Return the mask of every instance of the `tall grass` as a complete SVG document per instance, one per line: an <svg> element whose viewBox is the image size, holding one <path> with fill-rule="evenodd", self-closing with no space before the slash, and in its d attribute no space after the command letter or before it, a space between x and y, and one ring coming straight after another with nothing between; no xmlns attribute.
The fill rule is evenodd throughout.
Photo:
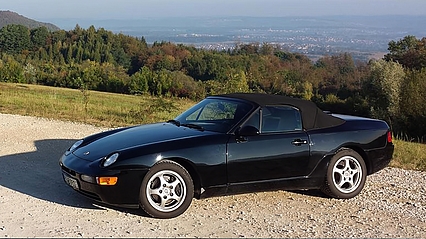
<svg viewBox="0 0 426 239"><path fill-rule="evenodd" d="M170 98L163 98L148 96L137 96L116 94L92 91L88 92L78 90L41 86L20 84L0 83L0 113L26 115L85 123L107 127L115 127L164 121L173 118L183 111L196 103L188 99ZM426 144L408 142L398 138L394 140L395 147L394 158L389 166L407 169L426 171Z"/></svg>
<svg viewBox="0 0 426 239"><path fill-rule="evenodd" d="M92 91L86 92L79 90L43 86L19 84L0 83L0 112L4 113L35 116L40 117L79 122L108 127L114 127L157 122L172 119L195 103L189 99L171 98L163 98L148 96L140 96L116 94Z"/></svg>
<svg viewBox="0 0 426 239"><path fill-rule="evenodd" d="M395 149L393 157L394 158L389 165L393 167L398 167L400 168L417 170L426 171L426 144L422 143L410 142L399 139L394 140Z"/></svg>

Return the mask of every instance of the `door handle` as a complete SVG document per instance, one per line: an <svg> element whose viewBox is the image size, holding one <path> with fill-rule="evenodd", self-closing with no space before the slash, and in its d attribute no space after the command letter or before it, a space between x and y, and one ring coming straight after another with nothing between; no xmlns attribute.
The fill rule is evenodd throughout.
<svg viewBox="0 0 426 239"><path fill-rule="evenodd" d="M248 138L246 137L237 137L236 140L237 143L244 143L248 141Z"/></svg>
<svg viewBox="0 0 426 239"><path fill-rule="evenodd" d="M292 144L296 146L299 146L303 144L308 144L308 141L306 140L296 139L292 141Z"/></svg>

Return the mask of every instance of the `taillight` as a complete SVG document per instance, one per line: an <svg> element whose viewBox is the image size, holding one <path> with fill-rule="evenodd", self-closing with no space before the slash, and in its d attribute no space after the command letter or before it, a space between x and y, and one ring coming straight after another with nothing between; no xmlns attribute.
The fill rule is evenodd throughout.
<svg viewBox="0 0 426 239"><path fill-rule="evenodd" d="M387 134L387 141L388 143L392 143L392 135L391 131L388 131Z"/></svg>

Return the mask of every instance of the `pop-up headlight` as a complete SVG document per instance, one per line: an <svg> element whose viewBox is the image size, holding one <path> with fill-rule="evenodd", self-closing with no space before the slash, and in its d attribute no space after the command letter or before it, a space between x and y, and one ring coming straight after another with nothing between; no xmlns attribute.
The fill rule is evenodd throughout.
<svg viewBox="0 0 426 239"><path fill-rule="evenodd" d="M103 167L107 167L111 165L116 162L116 159L117 161L119 154L117 153L115 153L109 156L103 161L102 165Z"/></svg>

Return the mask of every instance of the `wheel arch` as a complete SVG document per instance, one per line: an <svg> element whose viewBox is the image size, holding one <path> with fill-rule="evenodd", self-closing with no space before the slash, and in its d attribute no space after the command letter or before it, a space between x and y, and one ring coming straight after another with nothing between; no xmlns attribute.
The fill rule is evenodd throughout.
<svg viewBox="0 0 426 239"><path fill-rule="evenodd" d="M359 154L364 162L366 166L367 170L367 174L371 174L371 170L372 168L371 163L368 156L364 150L360 147L353 145L346 145L341 147L334 153L336 154L340 151L347 149L349 149L353 150Z"/></svg>
<svg viewBox="0 0 426 239"><path fill-rule="evenodd" d="M172 161L180 165L186 169L190 175L194 185L194 193L193 197L199 199L201 194L201 179L194 165L188 159L177 157L173 157L169 158L165 158L161 160L167 160Z"/></svg>
<svg viewBox="0 0 426 239"><path fill-rule="evenodd" d="M333 154L329 154L331 160L327 160L327 171L324 182L320 189L324 193L332 198L347 199L357 196L361 191L365 184L366 178L368 174L368 165L369 163L367 155L362 148L350 145L345 145L338 148ZM337 167L336 165L340 165L339 170L335 171ZM345 161L343 165L340 164L341 160ZM353 158L348 160L346 157Z"/></svg>

